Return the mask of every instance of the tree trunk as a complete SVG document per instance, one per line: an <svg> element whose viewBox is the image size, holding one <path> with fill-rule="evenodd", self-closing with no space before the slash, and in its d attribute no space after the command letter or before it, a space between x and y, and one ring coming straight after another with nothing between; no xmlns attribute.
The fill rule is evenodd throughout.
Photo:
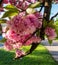
<svg viewBox="0 0 58 65"><path fill-rule="evenodd" d="M45 0L44 6L44 10L43 21L42 20L43 24L46 19L47 24L49 22L51 10L52 0ZM44 29L45 29L43 25L42 24L41 32L40 30L40 35L41 39L45 40L44 39Z"/></svg>

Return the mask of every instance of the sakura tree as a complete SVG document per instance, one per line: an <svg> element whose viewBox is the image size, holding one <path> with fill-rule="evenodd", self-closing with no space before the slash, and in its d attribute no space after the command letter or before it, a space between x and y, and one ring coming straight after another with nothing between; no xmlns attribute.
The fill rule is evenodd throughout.
<svg viewBox="0 0 58 65"><path fill-rule="evenodd" d="M4 12L2 13L4 13L2 17L0 17L0 32L1 30L0 34L2 34L3 38L2 40L4 41L4 48L8 51L14 49L16 50L15 53L16 54L15 59L23 57L33 52L36 47L40 44L40 42L46 38L48 39L51 44L53 39L54 40L57 36L56 27L55 29L54 19L53 21L54 17L56 17L58 15L58 11L57 14L56 12L54 16L50 18L51 10L53 2L54 3L56 3L57 5L58 1L58 0L0 0L0 13ZM22 50L19 49L23 46L27 46L31 45L31 48L26 52L25 52ZM2 29L1 25L2 23L6 23L7 25ZM42 14L41 12L44 7L44 13ZM39 8L39 11L36 9Z"/></svg>

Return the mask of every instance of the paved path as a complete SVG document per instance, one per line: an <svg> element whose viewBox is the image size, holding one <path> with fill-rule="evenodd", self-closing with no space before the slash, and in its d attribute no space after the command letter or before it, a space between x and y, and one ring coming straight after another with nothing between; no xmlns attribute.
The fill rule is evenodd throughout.
<svg viewBox="0 0 58 65"><path fill-rule="evenodd" d="M52 55L53 58L57 61L58 61L58 40L52 42L54 43L50 46L48 42L48 40L44 40L46 41L42 41L42 43L48 50Z"/></svg>

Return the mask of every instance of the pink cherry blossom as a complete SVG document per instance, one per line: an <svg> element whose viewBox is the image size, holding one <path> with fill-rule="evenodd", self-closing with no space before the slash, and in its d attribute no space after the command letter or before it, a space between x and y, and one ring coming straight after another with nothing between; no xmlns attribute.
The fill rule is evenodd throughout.
<svg viewBox="0 0 58 65"><path fill-rule="evenodd" d="M16 57L15 55L16 58L21 56L26 54L25 53L25 52L21 50L18 50L17 48L16 53Z"/></svg>
<svg viewBox="0 0 58 65"><path fill-rule="evenodd" d="M50 27L47 27L45 30L45 34L47 35L50 40L52 40L57 36L55 31L56 30Z"/></svg>
<svg viewBox="0 0 58 65"><path fill-rule="evenodd" d="M40 18L38 19L43 18L41 13L37 12L35 12L34 15L38 18ZM41 20L42 20L43 19L41 19Z"/></svg>
<svg viewBox="0 0 58 65"><path fill-rule="evenodd" d="M42 20L38 19L34 14L29 14L31 15L27 15L27 18L29 18L32 24L37 28L41 28L42 24ZM39 15L40 17L40 14Z"/></svg>
<svg viewBox="0 0 58 65"><path fill-rule="evenodd" d="M40 37L33 36L33 37L29 39L26 43L23 44L26 45L31 45L33 43L37 43L41 42L41 41Z"/></svg>
<svg viewBox="0 0 58 65"><path fill-rule="evenodd" d="M9 1L7 0L3 0L3 3L7 4Z"/></svg>
<svg viewBox="0 0 58 65"><path fill-rule="evenodd" d="M15 6L18 8L23 9L21 10L26 10L28 8L29 4L30 3L26 1L22 2L24 1L19 1L17 5Z"/></svg>
<svg viewBox="0 0 58 65"><path fill-rule="evenodd" d="M12 45L11 45L13 42L9 40L7 40L4 45L4 48L8 51L13 49Z"/></svg>
<svg viewBox="0 0 58 65"><path fill-rule="evenodd" d="M22 47L22 43L18 42L19 43L15 43L11 46L13 46L13 49L18 49Z"/></svg>
<svg viewBox="0 0 58 65"><path fill-rule="evenodd" d="M16 0L9 0L10 3L14 5L16 4Z"/></svg>
<svg viewBox="0 0 58 65"><path fill-rule="evenodd" d="M34 3L38 0L26 0L31 3Z"/></svg>
<svg viewBox="0 0 58 65"><path fill-rule="evenodd" d="M18 15L14 17L11 21L8 21L8 26L12 29L16 31L17 33L21 33L25 31L27 33L28 31L28 34L32 33L37 29L35 28L39 28L40 29L42 25L42 20L37 18L34 14L30 14L26 16L24 16ZM40 14L39 15L40 17Z"/></svg>
<svg viewBox="0 0 58 65"><path fill-rule="evenodd" d="M20 40L20 36L16 34L16 32L12 30L8 30L6 34L6 38L7 38L13 41L14 42L16 42Z"/></svg>
<svg viewBox="0 0 58 65"><path fill-rule="evenodd" d="M0 12L3 12L4 11L3 7L0 7Z"/></svg>

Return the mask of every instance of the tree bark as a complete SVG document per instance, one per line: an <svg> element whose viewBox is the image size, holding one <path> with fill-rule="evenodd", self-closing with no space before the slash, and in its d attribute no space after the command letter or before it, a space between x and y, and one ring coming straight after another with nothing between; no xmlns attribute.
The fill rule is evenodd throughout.
<svg viewBox="0 0 58 65"><path fill-rule="evenodd" d="M41 22L44 23L45 19L48 24L49 22L50 16L52 4L52 0L45 0L44 6L44 10L43 21ZM44 29L43 23L42 26L40 33L40 36L43 41L44 39L44 33L45 35L44 31L45 27Z"/></svg>

